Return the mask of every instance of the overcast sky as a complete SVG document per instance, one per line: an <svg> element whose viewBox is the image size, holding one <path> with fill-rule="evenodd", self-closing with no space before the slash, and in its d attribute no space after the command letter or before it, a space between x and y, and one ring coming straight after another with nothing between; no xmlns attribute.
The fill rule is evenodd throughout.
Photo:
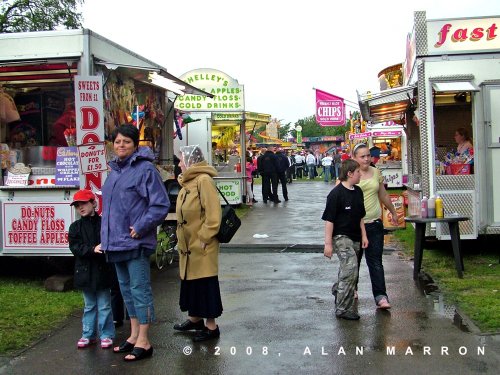
<svg viewBox="0 0 500 375"><path fill-rule="evenodd" d="M379 91L378 74L381 69L404 61L406 36L412 30L414 11L426 10L428 19L500 15L499 0L421 0L417 1L385 0L340 1L328 0L243 0L182 0L178 1L146 0L84 0L84 26L124 46L166 68L168 72L178 77L191 69L210 68L222 71L245 86L245 110L269 114L286 124L313 115L315 111L315 87L352 101L357 102L356 92Z"/></svg>

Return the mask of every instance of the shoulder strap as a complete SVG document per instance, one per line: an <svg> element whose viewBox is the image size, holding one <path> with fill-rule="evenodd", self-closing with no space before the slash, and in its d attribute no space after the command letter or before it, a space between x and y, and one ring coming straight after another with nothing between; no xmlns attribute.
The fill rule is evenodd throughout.
<svg viewBox="0 0 500 375"><path fill-rule="evenodd" d="M222 193L217 186L216 184L215 186L219 193L222 197L224 200L227 206L228 204L229 206L229 203L225 197L223 193L222 195Z"/></svg>

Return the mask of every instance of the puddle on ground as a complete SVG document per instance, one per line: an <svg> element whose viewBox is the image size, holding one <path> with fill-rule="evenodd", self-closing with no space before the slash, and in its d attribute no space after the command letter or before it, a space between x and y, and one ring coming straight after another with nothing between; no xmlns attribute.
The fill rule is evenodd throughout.
<svg viewBox="0 0 500 375"><path fill-rule="evenodd" d="M419 288L428 299L432 299L433 303L434 311L440 315L449 318L455 326L464 332L470 333L471 332L469 328L466 323L457 311L455 306L446 304L442 295L439 290L438 286L434 282L431 277L425 274L420 274L417 284Z"/></svg>

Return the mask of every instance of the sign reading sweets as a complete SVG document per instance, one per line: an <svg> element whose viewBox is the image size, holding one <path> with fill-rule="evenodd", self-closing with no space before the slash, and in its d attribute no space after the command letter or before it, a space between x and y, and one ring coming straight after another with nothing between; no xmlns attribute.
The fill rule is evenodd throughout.
<svg viewBox="0 0 500 375"><path fill-rule="evenodd" d="M104 140L103 88L102 76L75 76L75 96L76 126L77 130L76 135L79 151L80 163L81 167L91 165L95 170L82 170L82 175L80 179L80 188L90 190L95 192L100 191L105 178L104 172L106 163L102 161L102 155L90 155L80 150L81 146L87 146L91 145L95 146L95 150L102 150ZM97 198L98 206L97 211L101 214L101 195L97 193ZM82 154L85 154L84 158L82 166ZM97 160L90 161L91 158L97 158ZM102 165L97 169L98 163Z"/></svg>
<svg viewBox="0 0 500 375"><path fill-rule="evenodd" d="M68 249L68 233L69 227L74 219L74 211L68 203L54 202L25 202L21 203L7 202L2 202L3 220L2 232L3 236L3 249L27 248L32 249Z"/></svg>
<svg viewBox="0 0 500 375"><path fill-rule="evenodd" d="M316 89L316 121L322 126L344 126L346 121L345 120L345 108L344 99L339 97L320 90Z"/></svg>

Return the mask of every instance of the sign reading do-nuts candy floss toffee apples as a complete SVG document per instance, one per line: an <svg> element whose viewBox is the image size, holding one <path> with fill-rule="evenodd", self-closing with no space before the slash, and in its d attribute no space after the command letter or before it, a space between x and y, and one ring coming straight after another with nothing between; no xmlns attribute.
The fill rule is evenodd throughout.
<svg viewBox="0 0 500 375"><path fill-rule="evenodd" d="M214 95L214 98L198 95L186 95L178 96L175 102L175 109L190 111L227 112L244 111L244 90L243 85L240 85L237 80L218 70L212 69L196 69L185 73L179 77L183 81L197 88Z"/></svg>
<svg viewBox="0 0 500 375"><path fill-rule="evenodd" d="M6 251L10 249L14 251L18 249L23 251L27 248L34 250L37 249L68 249L68 232L70 224L74 221L74 210L68 209L70 205L66 202L10 202L2 201L3 219L2 225L3 247Z"/></svg>

